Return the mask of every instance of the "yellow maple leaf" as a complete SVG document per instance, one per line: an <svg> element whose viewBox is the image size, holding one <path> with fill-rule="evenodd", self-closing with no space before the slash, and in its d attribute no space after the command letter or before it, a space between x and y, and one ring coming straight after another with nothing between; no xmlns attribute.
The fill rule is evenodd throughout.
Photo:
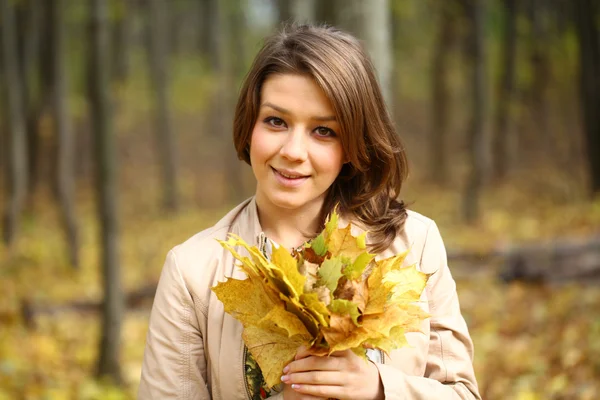
<svg viewBox="0 0 600 400"><path fill-rule="evenodd" d="M286 295L296 298L303 292L303 288L306 278L301 275L298 271L296 261L290 254L284 255L286 252L284 248L275 249L273 253L275 259L279 264L272 263L264 256L256 246L251 246L238 236L233 234L229 234L228 241L218 241L223 247L230 251L235 258L242 262L240 266L243 271L249 276L260 276L266 279L270 285ZM246 249L250 255L251 259L241 255L235 250L234 246L240 246Z"/></svg>
<svg viewBox="0 0 600 400"><path fill-rule="evenodd" d="M286 249L280 246L280 247L274 249L271 257L272 263L277 267L272 267L271 271L272 271L285 282L289 285L294 296L297 298L304 292L304 286L307 279L298 271L297 260L288 253Z"/></svg>
<svg viewBox="0 0 600 400"><path fill-rule="evenodd" d="M274 386L281 382L280 380L284 366L292 361L299 347L305 345L309 344L305 338L299 335L291 337L279 330L273 329L265 329L259 326L250 325L246 326L242 335L248 349L256 361L259 365L267 385L270 387Z"/></svg>
<svg viewBox="0 0 600 400"><path fill-rule="evenodd" d="M402 268L402 266L409 252L409 250L404 251L404 252L386 259L381 260L376 263L381 269L383 276L387 275L388 272Z"/></svg>
<svg viewBox="0 0 600 400"><path fill-rule="evenodd" d="M364 313L366 315L371 314L375 314L383 312L384 307L391 298L393 291L395 282L391 281L385 284L384 279L391 271L396 271L401 270L404 261L408 253L408 250L398 255L382 260L375 262L375 266L373 267L367 280L367 284L369 293L369 298ZM426 282L427 275L424 276ZM403 272L398 274L402 276ZM400 279L399 276L394 279Z"/></svg>
<svg viewBox="0 0 600 400"><path fill-rule="evenodd" d="M362 327L367 331L383 335L385 337L389 337L391 329L399 326L403 328L405 332L411 332L420 331L421 321L430 316L417 305L411 304L394 304L386 307L382 313L373 315L364 316L362 320Z"/></svg>
<svg viewBox="0 0 600 400"><path fill-rule="evenodd" d="M346 341L352 334L355 331L356 325L351 316L344 313L332 313L330 317L330 326L322 329L323 336L330 348L331 347L339 343Z"/></svg>
<svg viewBox="0 0 600 400"><path fill-rule="evenodd" d="M351 225L349 224L343 229L334 229L329 236L327 240L327 248L333 258L342 255L350 259L351 262L355 262L356 258L365 252L364 248L359 247L364 243L358 241L356 237L351 234Z"/></svg>
<svg viewBox="0 0 600 400"><path fill-rule="evenodd" d="M426 286L428 275L418 270L415 265L412 266L390 271L384 277L382 281L383 285L393 285L391 301L396 302L401 302L399 301L411 302L418 301L422 292Z"/></svg>
<svg viewBox="0 0 600 400"><path fill-rule="evenodd" d="M240 241L238 237L230 233L226 241L217 240L220 244L232 254L235 258L241 262L240 268L249 276L258 276L261 272L258 265L254 261L247 257L241 255L235 250L235 246L237 246Z"/></svg>
<svg viewBox="0 0 600 400"><path fill-rule="evenodd" d="M302 321L294 314L287 311L283 305L279 305L273 307L257 324L264 327L275 326L286 331L288 337L299 336L307 340L311 339L311 336Z"/></svg>
<svg viewBox="0 0 600 400"><path fill-rule="evenodd" d="M364 315L377 314L383 312L385 306L391 294L391 288L384 285L381 282L383 278L382 269L377 266L371 270L371 273L367 279L368 295L368 301L363 312Z"/></svg>
<svg viewBox="0 0 600 400"><path fill-rule="evenodd" d="M381 350L388 354L393 350L399 348L404 347L409 345L405 335L406 332L399 326L398 326L391 329L388 337L382 337L370 339L368 342L363 343L363 346L370 348L376 348Z"/></svg>
<svg viewBox="0 0 600 400"><path fill-rule="evenodd" d="M258 324L262 318L267 315L269 311L277 305L261 285L256 285L251 279L241 280L230 278L225 282L220 282L212 289L224 306L224 311L231 314L237 319L241 321L245 326L251 324ZM239 300L243 294L244 301Z"/></svg>
<svg viewBox="0 0 600 400"><path fill-rule="evenodd" d="M285 309L299 318L314 338L317 335L320 327L319 320L313 313L308 311L307 307L298 299L288 297L280 293L280 299L285 302Z"/></svg>
<svg viewBox="0 0 600 400"><path fill-rule="evenodd" d="M301 320L291 312L286 311L283 300L275 303L260 283L253 279L239 280L230 278L225 282L221 282L212 289L224 306L225 311L232 315L244 325L243 338L246 345L260 366L266 381L271 387L279 383L281 372L285 365L292 360L298 348L302 345L308 346L312 337Z"/></svg>
<svg viewBox="0 0 600 400"><path fill-rule="evenodd" d="M329 316L330 314L324 302L320 301L319 297L317 293L306 293L301 296L301 301L306 307L307 311L311 313L320 324L324 326L329 326Z"/></svg>

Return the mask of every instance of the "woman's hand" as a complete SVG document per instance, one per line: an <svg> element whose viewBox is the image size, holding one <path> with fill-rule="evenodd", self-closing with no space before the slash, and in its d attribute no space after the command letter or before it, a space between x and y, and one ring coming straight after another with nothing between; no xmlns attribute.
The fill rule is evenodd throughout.
<svg viewBox="0 0 600 400"><path fill-rule="evenodd" d="M323 397L317 397L306 394L303 394L298 392L293 389L292 389L290 385L286 385L284 384L283 396L284 400L327 400L327 398Z"/></svg>
<svg viewBox="0 0 600 400"><path fill-rule="evenodd" d="M375 400L384 399L383 386L380 379L377 367L370 361L366 362L350 350L336 352L326 357L312 356L308 354L305 348L301 348L293 361L284 368L282 379L291 400L297 398L291 396L291 390L299 394L312 396L310 397L299 397L299 399L330 398L364 400ZM288 396L283 396L287 400Z"/></svg>

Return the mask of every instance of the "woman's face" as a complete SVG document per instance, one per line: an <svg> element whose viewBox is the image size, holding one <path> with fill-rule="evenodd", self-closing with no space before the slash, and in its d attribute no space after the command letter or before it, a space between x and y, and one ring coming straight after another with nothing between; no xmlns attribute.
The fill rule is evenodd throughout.
<svg viewBox="0 0 600 400"><path fill-rule="evenodd" d="M336 120L334 111L328 99L313 79L309 76L293 74L273 74L266 79L262 87L259 113L252 133L250 149L250 158L253 171L257 181L257 201L279 208L294 210L308 206L320 208L327 191L338 175L344 162L344 158L339 135L340 126Z"/></svg>

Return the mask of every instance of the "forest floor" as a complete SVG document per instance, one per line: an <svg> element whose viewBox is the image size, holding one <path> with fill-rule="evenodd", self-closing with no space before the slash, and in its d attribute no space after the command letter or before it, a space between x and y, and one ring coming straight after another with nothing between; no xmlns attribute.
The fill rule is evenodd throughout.
<svg viewBox="0 0 600 400"><path fill-rule="evenodd" d="M122 334L122 370L126 385L120 388L93 379L99 339L99 315L94 312L79 312L72 309L36 315L28 327L22 316L23 303L39 306L68 304L77 301L99 301L102 295L95 215L92 201L82 195L77 205L80 219L81 267L75 271L68 266L63 238L55 208L45 195L36 198L35 211L26 216L19 237L10 253L4 247L0 251L0 400L27 399L134 399L138 385L149 313L149 302L126 312ZM600 287L580 282L569 282L559 285L529 284L518 282L506 284L498 280L493 272L456 271L461 306L475 345L475 369L483 398L528 400L543 399L595 399L600 390ZM458 199L455 193L428 188L411 188L408 195L431 200L416 201L413 208L437 220L449 250L485 251L507 243L566 237L585 237L600 232L600 200L560 204L516 194L502 189L486 194L484 215L476 227L459 224L456 211ZM130 291L157 282L167 250L213 222L228 209L205 210L189 207L177 214L167 215L150 206L140 207L130 202L121 211L121 274L125 290Z"/></svg>

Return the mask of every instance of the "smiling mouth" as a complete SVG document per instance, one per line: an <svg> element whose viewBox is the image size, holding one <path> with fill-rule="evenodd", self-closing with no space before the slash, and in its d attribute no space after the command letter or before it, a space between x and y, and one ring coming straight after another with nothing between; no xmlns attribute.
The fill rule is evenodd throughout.
<svg viewBox="0 0 600 400"><path fill-rule="evenodd" d="M275 172L283 177L287 179L302 179L307 178L310 176L308 175L303 175L295 173L288 171L282 171L275 168L271 167L273 170Z"/></svg>

